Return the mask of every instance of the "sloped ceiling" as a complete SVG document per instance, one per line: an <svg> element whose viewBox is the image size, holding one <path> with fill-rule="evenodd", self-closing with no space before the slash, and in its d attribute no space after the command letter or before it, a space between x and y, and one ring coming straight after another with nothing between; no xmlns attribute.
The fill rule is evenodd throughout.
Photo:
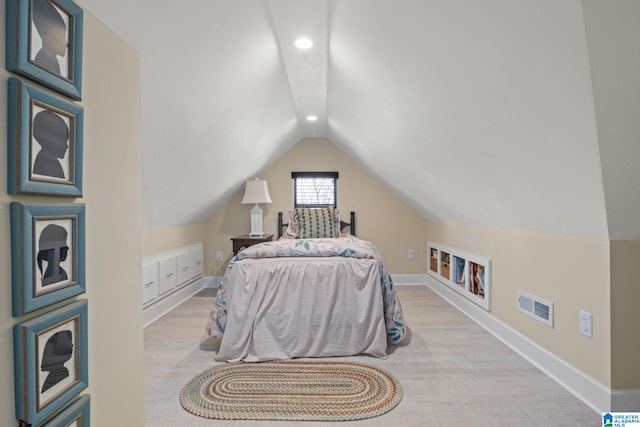
<svg viewBox="0 0 640 427"><path fill-rule="evenodd" d="M620 238L640 238L640 225L633 221L640 212L640 199L632 200L629 211L616 218L617 229L608 222L606 201L614 204L638 177L636 171L626 171L605 188L601 158L624 157L631 143L640 143L632 125L627 143L601 149L596 108L607 110L593 95L608 95L606 67L594 86L590 69L610 58L590 55L587 34L592 30L592 44L602 29L617 24L615 17L604 23L594 12L586 28L583 7L595 12L598 3L573 0L394 0L222 0L155 1L149 0L81 0L81 4L141 54L143 91L143 200L146 227L186 224L203 220L243 185L305 136L326 136L391 188L426 219L481 226L517 229L595 239L609 239L610 231ZM297 51L291 44L298 35L309 35L316 43L310 51ZM632 0L618 0L629 23L628 12L640 12ZM320 120L311 124L304 121L307 114L316 114Z"/></svg>

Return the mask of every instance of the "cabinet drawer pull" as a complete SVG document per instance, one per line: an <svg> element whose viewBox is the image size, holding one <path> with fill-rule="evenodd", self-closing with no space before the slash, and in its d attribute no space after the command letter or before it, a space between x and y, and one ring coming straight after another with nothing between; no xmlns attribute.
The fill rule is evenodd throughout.
<svg viewBox="0 0 640 427"><path fill-rule="evenodd" d="M202 264L202 261L199 261L195 264L198 266Z"/></svg>
<svg viewBox="0 0 640 427"><path fill-rule="evenodd" d="M148 288L149 287L154 284L154 281L150 281L148 282L147 282L143 285Z"/></svg>
<svg viewBox="0 0 640 427"><path fill-rule="evenodd" d="M173 275L173 273L167 273L165 277L168 279L172 277Z"/></svg>
<svg viewBox="0 0 640 427"><path fill-rule="evenodd" d="M184 268L183 266L183 272L188 270L189 268L189 266L185 266Z"/></svg>

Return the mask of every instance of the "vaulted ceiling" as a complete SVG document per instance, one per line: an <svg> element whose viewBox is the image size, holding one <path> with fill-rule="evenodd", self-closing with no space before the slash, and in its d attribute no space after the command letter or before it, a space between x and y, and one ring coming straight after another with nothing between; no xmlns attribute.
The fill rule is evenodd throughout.
<svg viewBox="0 0 640 427"><path fill-rule="evenodd" d="M640 152L640 3L634 0L394 0L83 0L78 2L140 53L142 72L142 164L144 214L146 227L176 225L201 221L226 202L248 178L256 175L305 136L325 136L397 193L424 218L471 225L517 229L595 239L640 239L640 173L636 171ZM294 39L302 34L312 38L315 46L302 52L293 46ZM306 122L309 113L318 116L317 122Z"/></svg>

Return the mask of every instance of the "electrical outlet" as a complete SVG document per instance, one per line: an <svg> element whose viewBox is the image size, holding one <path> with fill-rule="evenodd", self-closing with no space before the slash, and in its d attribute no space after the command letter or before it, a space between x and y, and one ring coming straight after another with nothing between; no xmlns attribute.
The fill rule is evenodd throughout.
<svg viewBox="0 0 640 427"><path fill-rule="evenodd" d="M408 258L410 259L414 259L414 251L413 249L409 249L408 252Z"/></svg>
<svg viewBox="0 0 640 427"><path fill-rule="evenodd" d="M592 339L592 314L581 310L579 313L579 327L580 333Z"/></svg>
<svg viewBox="0 0 640 427"><path fill-rule="evenodd" d="M221 251L216 251L216 261L219 262L223 261L223 252Z"/></svg>

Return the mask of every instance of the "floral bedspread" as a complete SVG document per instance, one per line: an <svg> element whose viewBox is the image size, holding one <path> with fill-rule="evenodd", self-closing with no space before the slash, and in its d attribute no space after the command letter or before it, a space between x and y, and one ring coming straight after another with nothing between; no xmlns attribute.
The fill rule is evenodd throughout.
<svg viewBox="0 0 640 427"><path fill-rule="evenodd" d="M218 292L215 305L210 314L206 328L207 335L218 338L222 338L225 329L227 317L227 284L230 273L235 263L246 258L258 259L263 258L290 257L349 257L380 260L381 273L381 291L383 296L384 316L388 342L394 344L401 342L407 334L403 318L400 302L393 287L393 283L383 259L375 246L369 242L351 236L331 239L291 239L283 238L274 242L267 242L251 246L238 253L227 266L221 287Z"/></svg>

